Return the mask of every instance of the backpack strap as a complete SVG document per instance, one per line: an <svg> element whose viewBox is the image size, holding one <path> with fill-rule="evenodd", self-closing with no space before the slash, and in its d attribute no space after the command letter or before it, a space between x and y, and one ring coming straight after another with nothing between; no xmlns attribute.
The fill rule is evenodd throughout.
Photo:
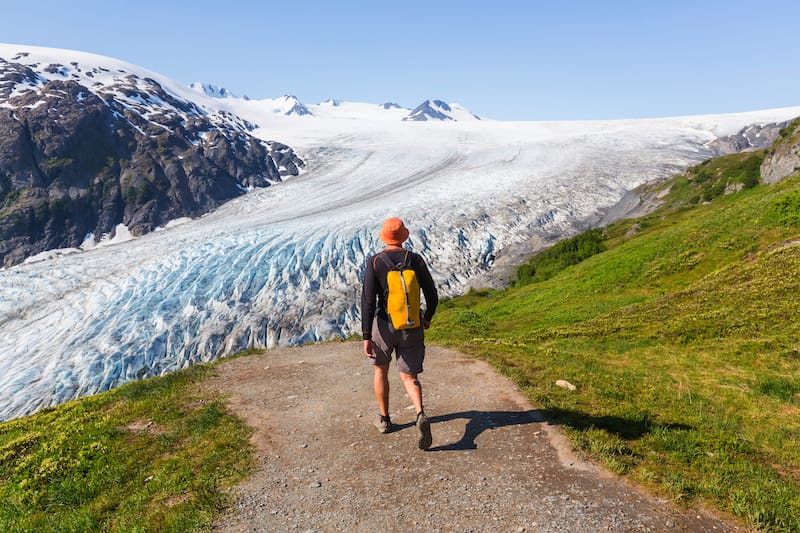
<svg viewBox="0 0 800 533"><path fill-rule="evenodd" d="M398 270L405 266L408 266L408 261L409 251L405 249L405 254L402 263L392 264L392 263L387 256L387 252L385 251L375 255L373 259L373 270L377 272L377 268L376 262L379 257L387 266L391 270Z"/></svg>

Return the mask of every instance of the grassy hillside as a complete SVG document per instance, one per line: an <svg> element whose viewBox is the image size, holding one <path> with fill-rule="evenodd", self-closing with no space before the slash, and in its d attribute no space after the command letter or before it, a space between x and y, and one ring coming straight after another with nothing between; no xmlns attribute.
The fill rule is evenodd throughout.
<svg viewBox="0 0 800 533"><path fill-rule="evenodd" d="M165 377L133 383L107 393L80 399L26 418L0 424L0 532L189 531L208 525L211 519L225 504L224 489L243 477L252 466L248 443L250 432L241 421L227 414L224 406L219 400L200 390L198 383L211 372L210 366L199 366Z"/></svg>
<svg viewBox="0 0 800 533"><path fill-rule="evenodd" d="M648 187L663 198L665 206L645 218L625 221L565 241L522 266L516 286L503 291L476 291L443 303L428 339L483 357L514 379L553 422L564 427L578 450L673 500L707 503L741 518L746 524L765 530L800 532L800 175L773 186L757 185L762 151L711 160L674 179ZM554 384L563 378L577 387L574 392Z"/></svg>

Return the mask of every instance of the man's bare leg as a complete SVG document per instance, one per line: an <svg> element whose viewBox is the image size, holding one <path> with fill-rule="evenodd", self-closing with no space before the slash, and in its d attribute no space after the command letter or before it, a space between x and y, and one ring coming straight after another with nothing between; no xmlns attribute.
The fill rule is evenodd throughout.
<svg viewBox="0 0 800 533"><path fill-rule="evenodd" d="M416 374L407 374L401 371L399 374L405 389L414 407L417 414L423 411L422 394L422 388Z"/></svg>
<svg viewBox="0 0 800 533"><path fill-rule="evenodd" d="M416 374L406 374L400 371L400 376L407 393L413 404L417 414L416 421L416 425L418 433L418 447L423 450L429 449L432 443L432 438L429 421L423 410L422 395L422 388Z"/></svg>
<svg viewBox="0 0 800 533"><path fill-rule="evenodd" d="M388 416L389 412L389 382L388 378L389 364L385 365L374 365L374 390L379 410L379 414L383 416Z"/></svg>

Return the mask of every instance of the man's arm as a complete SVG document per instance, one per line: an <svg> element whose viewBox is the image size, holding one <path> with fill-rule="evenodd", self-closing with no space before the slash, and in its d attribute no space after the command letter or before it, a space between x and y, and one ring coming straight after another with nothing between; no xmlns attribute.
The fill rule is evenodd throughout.
<svg viewBox="0 0 800 533"><path fill-rule="evenodd" d="M374 357L374 347L372 339L372 326L376 309L377 283L372 258L368 258L364 270L361 300L362 336L364 353L369 357Z"/></svg>

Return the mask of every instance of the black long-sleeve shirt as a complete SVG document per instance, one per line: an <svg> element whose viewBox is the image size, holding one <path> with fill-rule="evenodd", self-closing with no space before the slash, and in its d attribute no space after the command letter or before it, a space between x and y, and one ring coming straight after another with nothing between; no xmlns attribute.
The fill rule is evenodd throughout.
<svg viewBox="0 0 800 533"><path fill-rule="evenodd" d="M390 319L386 313L386 296L388 292L387 276L389 268L382 260L375 260L377 256L370 256L366 262L361 297L362 335L364 340L370 340L372 336L372 325L376 314L386 320ZM434 314L438 303L438 293L428 268L423 258L419 255L405 249L383 251L393 264L403 261L403 257L408 253L408 264L415 272L425 299L424 321L430 321Z"/></svg>

